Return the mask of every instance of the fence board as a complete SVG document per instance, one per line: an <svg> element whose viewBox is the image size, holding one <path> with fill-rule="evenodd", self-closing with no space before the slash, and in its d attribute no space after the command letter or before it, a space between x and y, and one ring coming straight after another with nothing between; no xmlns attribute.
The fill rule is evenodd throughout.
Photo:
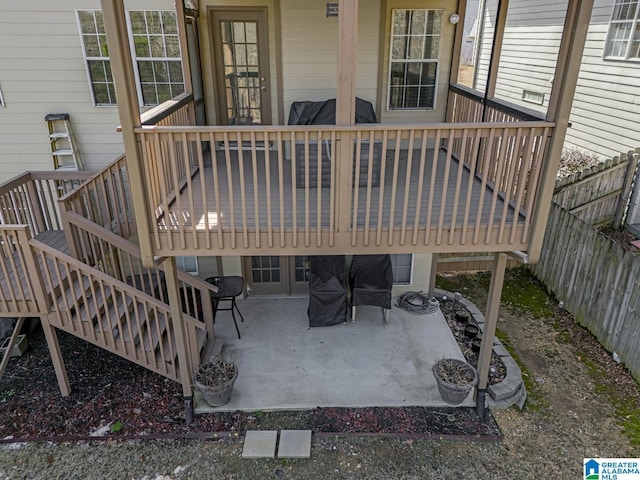
<svg viewBox="0 0 640 480"><path fill-rule="evenodd" d="M532 266L532 271L557 297L565 302L566 307L580 323L590 330L607 350L616 351L636 379L640 381L640 356L638 352L640 332L640 278L640 256L626 250L599 232L590 225L556 205L552 205L544 245L544 253L538 264Z"/></svg>

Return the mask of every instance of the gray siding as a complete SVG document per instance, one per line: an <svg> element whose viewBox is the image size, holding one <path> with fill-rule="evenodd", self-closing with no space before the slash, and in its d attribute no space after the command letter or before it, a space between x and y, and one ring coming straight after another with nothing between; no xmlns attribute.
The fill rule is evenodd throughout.
<svg viewBox="0 0 640 480"><path fill-rule="evenodd" d="M96 170L109 163L123 152L121 137L116 131L119 121L117 108L93 106L75 13L76 9L100 9L100 0L35 0L27 2L2 2L0 9L0 82L6 107L0 110L0 182L27 170L48 170L53 167L44 115L51 113L70 113L73 127L81 156L87 170ZM133 0L126 3L127 9L173 9L173 1Z"/></svg>
<svg viewBox="0 0 640 480"><path fill-rule="evenodd" d="M640 62L602 60L613 0L595 0L571 116L572 127L567 132L565 147L590 151L602 157L610 157L640 146L640 130L636 127L640 122ZM496 91L497 96L538 111L546 112L566 7L566 1L547 1L541 4L533 0L511 0ZM490 14L485 14L485 26L477 77L477 88L484 89L486 78L497 0L488 0ZM521 101L523 89L533 90L545 94L545 104L541 106Z"/></svg>

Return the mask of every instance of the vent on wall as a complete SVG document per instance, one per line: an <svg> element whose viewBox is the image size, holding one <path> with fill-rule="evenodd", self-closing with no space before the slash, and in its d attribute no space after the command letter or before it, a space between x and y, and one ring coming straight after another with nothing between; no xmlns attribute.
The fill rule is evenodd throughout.
<svg viewBox="0 0 640 480"><path fill-rule="evenodd" d="M543 105L544 103L545 94L543 93L530 90L523 89L522 96L522 100L526 102L535 104L539 105Z"/></svg>

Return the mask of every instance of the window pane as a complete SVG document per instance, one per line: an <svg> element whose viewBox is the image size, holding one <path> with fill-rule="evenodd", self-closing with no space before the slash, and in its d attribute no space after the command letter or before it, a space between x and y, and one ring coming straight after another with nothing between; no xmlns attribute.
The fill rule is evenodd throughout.
<svg viewBox="0 0 640 480"><path fill-rule="evenodd" d="M409 39L409 54L407 58L415 60L423 58L423 46L424 36L410 36Z"/></svg>
<svg viewBox="0 0 640 480"><path fill-rule="evenodd" d="M166 57L180 57L180 52L179 41L177 36L165 36L165 41Z"/></svg>
<svg viewBox="0 0 640 480"><path fill-rule="evenodd" d="M169 77L168 70L166 62L150 62L153 64L155 79L156 82L162 82L166 83L169 81Z"/></svg>
<svg viewBox="0 0 640 480"><path fill-rule="evenodd" d="M246 38L246 42L249 43L256 43L257 45L257 24L254 22L248 22L245 24Z"/></svg>
<svg viewBox="0 0 640 480"><path fill-rule="evenodd" d="M181 62L173 61L167 61L168 68L170 81L174 83L183 83L182 68Z"/></svg>
<svg viewBox="0 0 640 480"><path fill-rule="evenodd" d="M99 61L88 61L89 67L91 80L94 82L105 82L106 80L105 70L103 64L105 62Z"/></svg>
<svg viewBox="0 0 640 480"><path fill-rule="evenodd" d="M148 11L144 13L146 13L147 31L150 34L159 34L163 33L162 26L161 17L160 12Z"/></svg>
<svg viewBox="0 0 640 480"><path fill-rule="evenodd" d="M407 37L393 38L392 49L392 59L406 59Z"/></svg>
<svg viewBox="0 0 640 480"><path fill-rule="evenodd" d="M160 36L154 36L149 36L149 45L151 54L149 55L152 57L165 57L165 46L164 37Z"/></svg>
<svg viewBox="0 0 640 480"><path fill-rule="evenodd" d="M426 11L422 10L414 10L411 17L411 22L410 33L413 35L418 35L422 36L424 34L425 30Z"/></svg>
<svg viewBox="0 0 640 480"><path fill-rule="evenodd" d="M81 33L95 33L96 31L95 23L94 18L94 12L90 11L79 11L78 15L80 23Z"/></svg>
<svg viewBox="0 0 640 480"><path fill-rule="evenodd" d="M233 27L234 41L238 43L245 43L245 33L244 22L234 22Z"/></svg>
<svg viewBox="0 0 640 480"><path fill-rule="evenodd" d="M146 28L145 17L144 12L132 11L130 13L130 19L132 31L135 34L146 33Z"/></svg>
<svg viewBox="0 0 640 480"><path fill-rule="evenodd" d="M85 49L85 53L87 57L100 57L101 55L98 38L98 36L88 35L83 36Z"/></svg>
<svg viewBox="0 0 640 480"><path fill-rule="evenodd" d="M175 13L170 11L163 11L162 14L163 29L165 34L177 34L177 24L176 20Z"/></svg>
<svg viewBox="0 0 640 480"><path fill-rule="evenodd" d="M134 47L135 53L137 57L150 57L150 51L148 37L144 36L137 35L133 37Z"/></svg>
<svg viewBox="0 0 640 480"><path fill-rule="evenodd" d="M409 11L405 10L394 10L392 34L395 35L402 35L407 33L407 28Z"/></svg>

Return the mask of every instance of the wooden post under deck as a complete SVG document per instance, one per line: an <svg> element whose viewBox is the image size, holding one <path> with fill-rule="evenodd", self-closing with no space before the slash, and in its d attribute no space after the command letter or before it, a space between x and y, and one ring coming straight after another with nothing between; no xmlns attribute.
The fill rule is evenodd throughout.
<svg viewBox="0 0 640 480"><path fill-rule="evenodd" d="M147 267L154 267L155 263L149 223L155 218L147 203L146 186L148 181L144 176L142 165L143 158L133 129L141 124L139 103L127 29L125 12L123 0L101 0L102 9L112 71L116 92L123 140L126 156L127 168L130 179L132 202L136 219L138 241L141 251L143 264Z"/></svg>
<svg viewBox="0 0 640 480"><path fill-rule="evenodd" d="M185 399L187 422L188 425L193 414L193 371L190 357L187 346L187 335L183 318L182 317L181 299L179 293L178 275L175 257L168 257L164 262L164 271L167 290L170 304L173 329L175 337L179 366L180 378L183 389L183 395Z"/></svg>
<svg viewBox="0 0 640 480"><path fill-rule="evenodd" d="M488 298L485 316L485 321L478 361L478 381L476 402L476 406L478 413L481 417L484 415L484 410L490 363L496 329L502 289L504 281L507 257L506 253L497 253L494 258Z"/></svg>

